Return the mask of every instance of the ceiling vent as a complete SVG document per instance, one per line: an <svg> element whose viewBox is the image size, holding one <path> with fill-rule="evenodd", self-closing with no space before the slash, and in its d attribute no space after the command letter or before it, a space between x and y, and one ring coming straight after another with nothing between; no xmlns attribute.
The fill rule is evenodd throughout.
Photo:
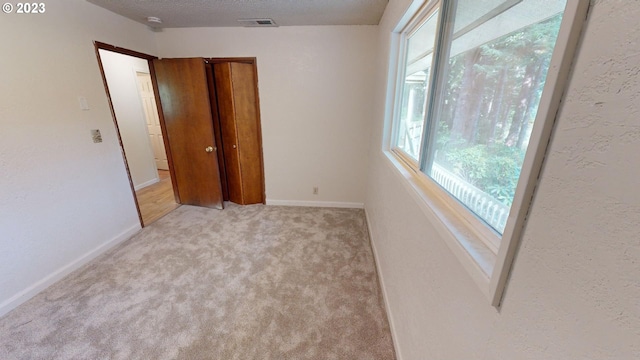
<svg viewBox="0 0 640 360"><path fill-rule="evenodd" d="M162 20L158 17L151 16L147 17L147 22L149 23L158 24L162 24Z"/></svg>
<svg viewBox="0 0 640 360"><path fill-rule="evenodd" d="M275 27L279 26L272 20L274 19L266 18L258 18L254 19L238 19L237 21L243 25L245 27Z"/></svg>

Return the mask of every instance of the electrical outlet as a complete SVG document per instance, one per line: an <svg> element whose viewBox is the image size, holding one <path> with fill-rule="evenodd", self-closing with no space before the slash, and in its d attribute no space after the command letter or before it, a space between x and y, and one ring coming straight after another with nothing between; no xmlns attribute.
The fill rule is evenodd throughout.
<svg viewBox="0 0 640 360"><path fill-rule="evenodd" d="M316 185L314 188L313 186L313 193L314 195L318 195L319 189Z"/></svg>

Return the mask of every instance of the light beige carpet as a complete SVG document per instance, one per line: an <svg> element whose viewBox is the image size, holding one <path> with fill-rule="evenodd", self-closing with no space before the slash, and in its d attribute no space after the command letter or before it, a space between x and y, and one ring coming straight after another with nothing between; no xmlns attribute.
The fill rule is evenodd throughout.
<svg viewBox="0 0 640 360"><path fill-rule="evenodd" d="M0 359L350 359L395 360L392 344L362 210L283 207L257 205L241 207L230 203L224 211L187 206L183 206L143 230L131 239L59 282L0 319Z"/></svg>

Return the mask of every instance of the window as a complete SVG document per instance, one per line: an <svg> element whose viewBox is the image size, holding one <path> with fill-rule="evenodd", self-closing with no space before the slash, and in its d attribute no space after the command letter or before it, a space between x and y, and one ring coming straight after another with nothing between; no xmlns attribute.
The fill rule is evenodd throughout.
<svg viewBox="0 0 640 360"><path fill-rule="evenodd" d="M405 71L401 113L399 121L399 126L397 142L397 147L413 159L417 160L421 145L423 129L425 122L425 107L428 98L429 82L433 60L433 56L437 31L438 12L435 8L416 29L416 30L407 36Z"/></svg>
<svg viewBox="0 0 640 360"><path fill-rule="evenodd" d="M494 256L491 266L480 266L492 288L501 288L509 268L498 262L509 262L514 250L511 240L518 237L533 190L541 162L559 102L563 81L566 76L581 23L589 1L571 0L443 0L430 1L399 29L399 64L393 125L390 150L424 181L435 184L435 192L479 235L477 240ZM495 297L501 295L489 294L495 305Z"/></svg>

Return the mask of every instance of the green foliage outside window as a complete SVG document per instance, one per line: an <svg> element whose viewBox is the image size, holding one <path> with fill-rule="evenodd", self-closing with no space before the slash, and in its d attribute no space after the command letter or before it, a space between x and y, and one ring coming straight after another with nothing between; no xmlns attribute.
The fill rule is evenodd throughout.
<svg viewBox="0 0 640 360"><path fill-rule="evenodd" d="M448 81L435 135L436 149L434 161L481 190L507 205L511 205L537 110L562 16L558 14L546 20L526 27L488 43L451 57L448 66Z"/></svg>

